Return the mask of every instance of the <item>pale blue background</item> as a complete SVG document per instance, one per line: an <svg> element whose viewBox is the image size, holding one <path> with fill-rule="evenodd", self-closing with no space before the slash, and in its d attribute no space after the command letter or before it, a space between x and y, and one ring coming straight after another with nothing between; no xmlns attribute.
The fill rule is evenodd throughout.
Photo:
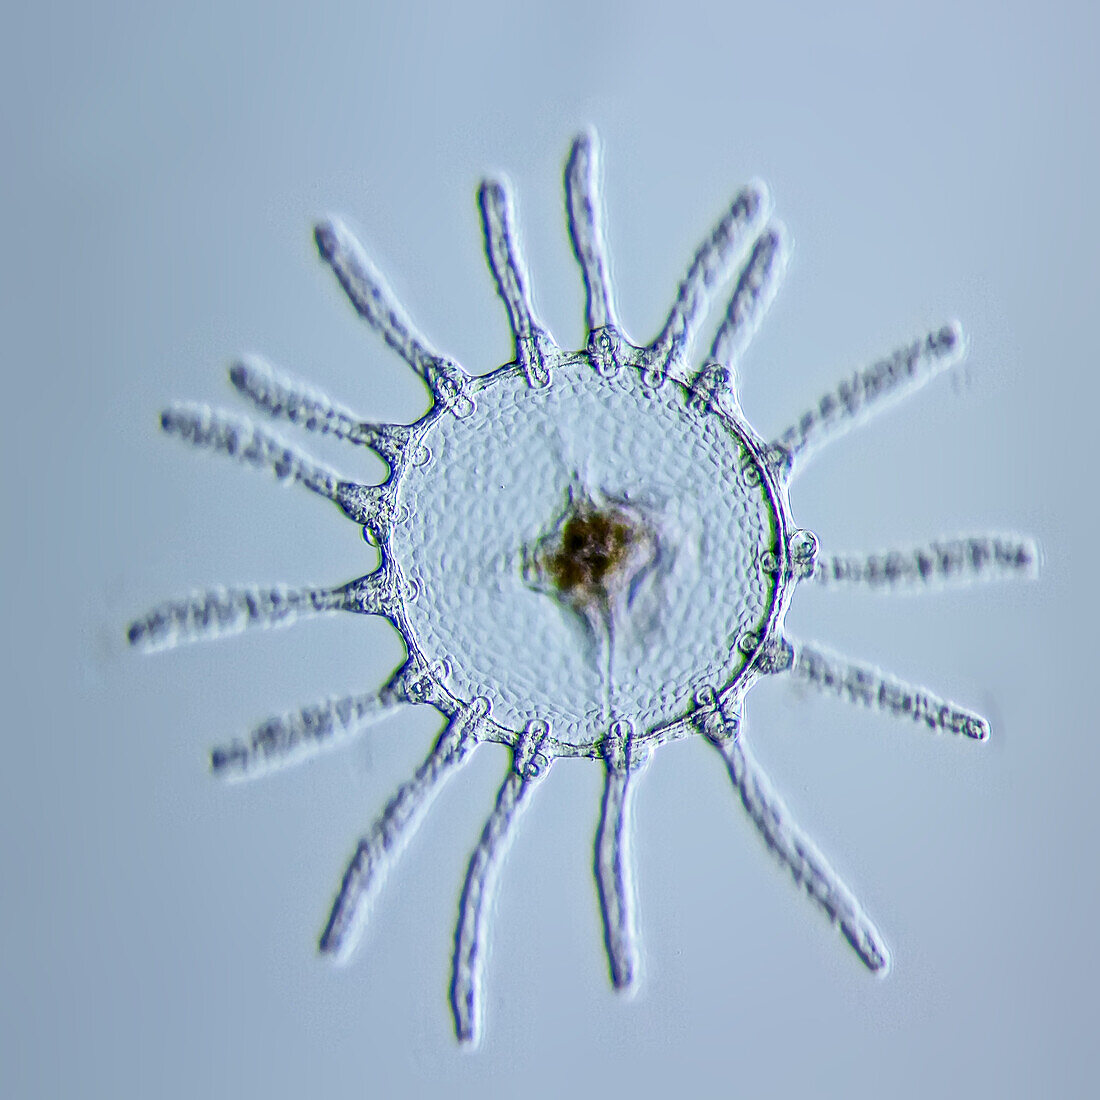
<svg viewBox="0 0 1100 1100"><path fill-rule="evenodd" d="M1084 1096L1093 1093L1097 947L1095 642L1098 193L1099 18L1090 3L604 4L317 5L313 14L262 5L132 3L11 8L0 48L2 104L3 572L5 754L0 772L0 1094L15 1097L581 1096ZM490 962L486 1041L472 1057L455 1047L446 999L455 904L468 857L506 763L488 747L446 791L392 878L356 962L336 970L314 956L314 941L352 843L427 749L438 723L430 711L388 721L351 750L245 788L210 780L204 751L273 712L379 682L401 652L387 624L348 617L144 659L124 650L125 621L159 600L211 582L343 581L369 564L357 531L325 503L160 437L156 411L180 397L232 403L223 371L236 352L257 349L376 419L413 419L424 406L422 387L353 317L311 247L310 219L327 211L349 216L425 331L477 372L511 357L506 324L482 258L473 189L484 170L506 170L514 181L537 304L563 343L581 341L582 297L562 218L561 169L573 132L591 121L604 136L609 230L622 311L634 336L652 336L694 246L743 179L767 178L797 246L786 286L744 368L744 409L764 434L778 430L843 373L950 315L962 318L973 341L968 366L826 453L795 487L795 515L830 547L855 551L981 528L1034 531L1048 556L1040 583L896 600L868 594L799 593L789 627L985 709L995 732L985 747L928 734L770 682L751 695L752 742L794 810L859 893L893 947L895 971L875 981L771 862L743 816L715 754L694 740L659 753L638 795L636 845L646 984L633 1002L610 991L590 866L601 774L583 761L560 764L540 790L504 872ZM379 468L352 452L341 468L368 477Z"/></svg>

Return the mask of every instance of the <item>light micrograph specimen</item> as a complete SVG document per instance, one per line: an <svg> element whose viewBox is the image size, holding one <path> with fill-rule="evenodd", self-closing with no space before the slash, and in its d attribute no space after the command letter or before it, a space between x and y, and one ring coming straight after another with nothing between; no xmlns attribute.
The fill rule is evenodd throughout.
<svg viewBox="0 0 1100 1100"><path fill-rule="evenodd" d="M470 374L421 336L347 227L333 219L316 225L316 244L358 314L428 384L433 404L413 425L374 424L252 357L229 370L235 390L267 417L373 449L390 467L385 482L369 486L348 480L253 423L207 407L175 406L161 416L165 432L299 484L336 504L380 552L375 571L336 587L216 589L159 607L130 626L130 643L150 650L340 610L386 617L403 637L408 659L379 690L323 702L265 722L245 738L212 751L212 771L229 779L250 779L340 745L402 704L432 704L447 721L432 751L356 844L319 943L323 953L343 959L353 949L381 881L439 790L483 742L510 748L511 764L472 855L460 899L450 995L458 1039L475 1043L481 1031L483 974L492 892L521 812L558 757L588 757L605 773L594 860L611 979L621 989L637 982L639 953L630 854L632 795L655 747L674 739L699 734L714 747L750 820L773 853L872 972L890 966L886 943L858 901L795 822L749 750L743 717L745 695L760 676L786 673L843 699L981 742L990 734L985 718L934 693L785 634L784 615L800 582L899 589L1035 574L1040 551L1028 538L981 534L880 553L823 557L814 535L793 522L788 486L818 449L962 360L966 345L959 325L947 324L858 369L768 443L744 420L735 386L735 368L776 292L789 249L763 184L742 189L694 256L656 339L642 347L628 340L617 318L601 221L596 138L587 132L576 139L564 173L569 229L586 290L588 342L580 352L561 349L534 312L506 185L487 181L478 192L488 261L515 337L515 360L485 375ZM732 293L705 356L692 352L716 297L732 284Z"/></svg>

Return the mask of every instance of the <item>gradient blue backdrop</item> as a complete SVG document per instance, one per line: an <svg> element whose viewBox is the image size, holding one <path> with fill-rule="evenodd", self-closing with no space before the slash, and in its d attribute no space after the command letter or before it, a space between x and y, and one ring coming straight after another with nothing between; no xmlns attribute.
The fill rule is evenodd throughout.
<svg viewBox="0 0 1100 1100"><path fill-rule="evenodd" d="M776 1095L867 1097L1090 1095L1097 967L1095 644L1096 290L1100 18L1090 3L603 4L538 5L218 4L63 4L9 11L0 52L2 103L3 560L5 752L0 773L0 1093L10 1097ZM609 989L591 865L601 774L585 762L562 762L539 791L504 872L493 936L484 1047L469 1057L455 1047L446 1000L453 923L465 863L507 761L490 747L449 787L391 879L355 963L337 970L315 957L314 943L350 846L429 746L439 721L430 710L388 720L350 750L251 786L225 787L207 777L204 751L273 712L379 683L401 654L387 624L347 617L143 659L124 650L124 623L157 601L217 581L340 581L363 571L369 551L333 507L160 437L155 414L173 398L231 402L223 373L234 354L255 349L376 419L411 420L425 407L423 387L353 316L311 247L311 218L332 211L350 218L424 330L476 372L511 358L506 321L483 261L473 192L483 171L506 170L514 184L536 303L564 344L582 340L583 293L565 233L560 174L572 135L591 122L604 137L608 228L623 318L637 338L653 335L694 246L743 179L765 177L796 243L787 282L743 369L743 407L761 432L776 431L845 372L952 315L971 333L969 364L824 453L794 488L795 516L836 550L876 548L981 528L1033 531L1047 551L1041 582L891 600L869 593L799 592L789 627L989 712L995 731L987 746L939 737L770 682L749 697L753 743L795 812L861 896L895 952L891 976L875 981L771 861L737 805L716 755L694 740L659 752L637 796L636 856L646 984L629 1003ZM381 467L354 452L340 466L366 478Z"/></svg>

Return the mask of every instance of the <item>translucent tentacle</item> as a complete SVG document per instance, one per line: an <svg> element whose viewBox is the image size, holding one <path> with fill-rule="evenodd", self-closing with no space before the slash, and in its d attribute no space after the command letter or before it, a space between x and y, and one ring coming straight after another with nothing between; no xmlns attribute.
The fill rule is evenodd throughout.
<svg viewBox="0 0 1100 1100"><path fill-rule="evenodd" d="M724 318L716 334L707 360L693 378L690 387L691 403L701 411L716 411L737 415L741 411L737 391L736 364L749 345L778 290L782 275L786 267L789 249L785 231L778 222L769 224L757 239L752 251L742 268Z"/></svg>
<svg viewBox="0 0 1100 1100"><path fill-rule="evenodd" d="M647 754L636 745L632 725L622 721L604 743L604 755L607 768L600 822L596 840L595 870L601 905L611 978L615 988L625 989L633 983L638 971L637 937L634 918L635 904L630 846L634 778L647 762Z"/></svg>
<svg viewBox="0 0 1100 1100"><path fill-rule="evenodd" d="M387 486L367 486L343 479L339 474L247 420L241 419L201 406L175 406L162 413L161 426L169 434L176 435L193 446L208 449L235 459L242 464L270 470L282 482L300 484L337 504L352 520L384 534L393 518L393 493Z"/></svg>
<svg viewBox="0 0 1100 1100"><path fill-rule="evenodd" d="M989 722L978 714L940 697L924 688L910 684L869 665L858 664L838 654L802 642L793 642L795 657L791 671L793 675L824 693L844 699L849 702L874 708L895 716L921 722L932 732L954 732L982 742L990 736Z"/></svg>
<svg viewBox="0 0 1100 1100"><path fill-rule="evenodd" d="M487 918L500 867L513 836L514 826L536 782L548 772L550 761L540 754L550 734L546 722L534 721L529 724L516 745L512 767L499 790L495 806L487 821L470 862L461 901L456 934L451 998L457 1038L462 1042L476 1043L479 1037L481 1018L481 989L487 934Z"/></svg>
<svg viewBox="0 0 1100 1100"><path fill-rule="evenodd" d="M774 441L773 445L786 453L792 463L797 464L829 442L844 434L853 427L919 389L942 371L963 360L966 350L966 343L960 324L951 323L918 339L855 374L826 395Z"/></svg>
<svg viewBox="0 0 1100 1100"><path fill-rule="evenodd" d="M229 376L234 387L260 410L273 418L282 418L316 434L327 434L339 439L371 448L392 465L401 456L408 441L409 430L406 426L367 423L350 411L341 407L317 390L280 373L265 360L257 356L248 356L230 367Z"/></svg>
<svg viewBox="0 0 1100 1100"><path fill-rule="evenodd" d="M359 939L370 905L381 885L385 872L415 831L445 779L449 778L466 759L478 740L478 726L488 712L488 703L483 699L477 699L453 718L413 777L399 788L369 832L360 840L346 870L319 945L321 952L340 959L348 957Z"/></svg>
<svg viewBox="0 0 1100 1100"><path fill-rule="evenodd" d="M870 970L884 973L889 967L889 952L881 936L852 893L806 835L794 822L787 808L771 786L765 774L750 753L741 736L740 717L718 704L697 711L695 720L701 731L722 756L745 809L766 844L791 874L794 880L840 929L851 946Z"/></svg>
<svg viewBox="0 0 1100 1100"><path fill-rule="evenodd" d="M483 181L479 191L479 203L482 215L487 257L496 282L498 292L506 307L516 346L516 362L523 369L531 386L545 385L549 380L549 371L545 360L552 341L535 317L527 288L525 269L513 226L511 197L505 185L498 181Z"/></svg>
<svg viewBox="0 0 1100 1100"><path fill-rule="evenodd" d="M763 183L754 183L743 189L734 199L729 209L697 251L687 273L679 287L676 300L660 334L651 346L652 360L657 369L667 372L672 361L687 358L702 322L720 286L728 280L770 210L770 198Z"/></svg>
<svg viewBox="0 0 1100 1100"><path fill-rule="evenodd" d="M773 222L769 224L755 242L753 249L740 274L725 315L717 331L709 353L709 360L727 365L736 364L744 353L759 327L778 291L789 258L789 242L785 229L781 224Z"/></svg>
<svg viewBox="0 0 1100 1100"><path fill-rule="evenodd" d="M345 744L372 724L382 719L403 702L400 693L388 686L379 691L329 699L294 712L271 718L255 728L247 739L239 739L211 751L211 769L216 775L231 780L252 779L303 761L329 748Z"/></svg>
<svg viewBox="0 0 1100 1100"><path fill-rule="evenodd" d="M599 143L594 131L588 130L575 138L567 166L565 180L569 226L574 252L582 270L586 291L586 313L588 328L592 331L608 326L618 327L608 263L608 254L603 232L599 179Z"/></svg>
<svg viewBox="0 0 1100 1100"><path fill-rule="evenodd" d="M315 225L314 236L320 255L333 271L356 311L414 371L430 384L432 371L441 358L428 341L416 328L393 292L368 257L362 245L348 227L340 219L328 218Z"/></svg>
<svg viewBox="0 0 1100 1100"><path fill-rule="evenodd" d="M934 542L926 545L863 555L835 555L817 558L813 576L815 581L825 586L855 584L882 589L914 588L923 590L949 583L968 585L982 581L1037 576L1041 555L1038 541L1029 537L984 534Z"/></svg>
<svg viewBox="0 0 1100 1100"><path fill-rule="evenodd" d="M370 614L392 615L394 602L390 593L394 579L387 570L380 570L341 586L329 588L276 586L272 587L216 588L193 594L184 599L161 604L128 627L129 644L149 651L168 649L181 644L236 634L252 628L289 625L303 618L340 610L347 610Z"/></svg>
<svg viewBox="0 0 1100 1100"><path fill-rule="evenodd" d="M334 471L261 429L251 422L199 405L176 405L161 414L161 426L166 433L177 436L193 446L212 450L235 459L242 464L269 469L280 481L300 483L314 492L336 502L341 478Z"/></svg>

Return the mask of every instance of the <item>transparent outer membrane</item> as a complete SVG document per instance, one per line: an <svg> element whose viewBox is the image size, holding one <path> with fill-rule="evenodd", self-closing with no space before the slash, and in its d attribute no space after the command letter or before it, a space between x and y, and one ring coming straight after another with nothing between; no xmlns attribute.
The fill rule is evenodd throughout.
<svg viewBox="0 0 1100 1100"><path fill-rule="evenodd" d="M514 732L536 717L549 722L555 752L595 756L615 717L629 717L642 737L685 716L699 686L729 687L743 677L751 656L740 642L747 636L764 637L776 624L778 575L773 563L780 531L788 527L776 510L777 491L761 472L761 445L744 425L694 409L685 388L671 381L654 390L632 366L605 377L597 373L586 355L572 355L553 364L551 385L531 389L522 373L507 368L486 378L472 395L476 410L462 419L438 417L419 439L432 459L406 475L396 497L404 520L393 527L389 549L408 583L404 615L408 639L431 665L442 660L448 669L443 686L459 701L486 696L494 723ZM567 506L571 496L626 503L642 518L655 545L651 560L596 625L525 577L525 556Z"/></svg>

